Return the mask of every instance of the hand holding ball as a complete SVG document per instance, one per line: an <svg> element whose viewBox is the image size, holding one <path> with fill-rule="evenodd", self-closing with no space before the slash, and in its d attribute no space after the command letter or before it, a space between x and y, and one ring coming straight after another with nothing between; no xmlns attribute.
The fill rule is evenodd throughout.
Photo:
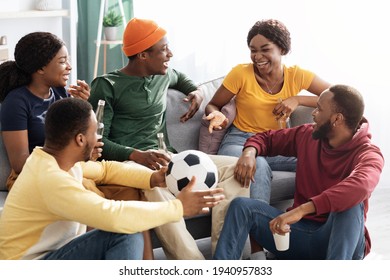
<svg viewBox="0 0 390 280"><path fill-rule="evenodd" d="M168 166L168 169L166 173L166 184L169 190L176 196L183 188L187 186L193 176L196 176L196 183L193 190L205 190L215 188L218 182L218 171L216 166L209 156L205 153L195 150L188 150L179 153L173 156L171 161Z"/></svg>

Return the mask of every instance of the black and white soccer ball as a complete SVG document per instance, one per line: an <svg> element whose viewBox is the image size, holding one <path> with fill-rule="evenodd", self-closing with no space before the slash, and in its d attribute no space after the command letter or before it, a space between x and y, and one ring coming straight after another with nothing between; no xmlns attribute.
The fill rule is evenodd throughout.
<svg viewBox="0 0 390 280"><path fill-rule="evenodd" d="M195 150L187 150L174 155L173 156L168 166L168 169L166 173L166 184L169 190L176 196L191 180L192 176L196 176L196 183L193 190L204 190L212 188L215 188L218 182L218 171L216 166L209 156L203 152Z"/></svg>

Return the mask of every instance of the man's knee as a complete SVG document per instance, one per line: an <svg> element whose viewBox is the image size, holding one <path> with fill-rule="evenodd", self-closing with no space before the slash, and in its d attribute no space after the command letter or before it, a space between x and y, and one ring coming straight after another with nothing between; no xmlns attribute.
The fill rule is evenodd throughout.
<svg viewBox="0 0 390 280"><path fill-rule="evenodd" d="M251 204L252 201L253 200L245 197L235 197L231 202L229 206L229 210L231 211L235 211L244 212L248 211L248 205Z"/></svg>
<svg viewBox="0 0 390 280"><path fill-rule="evenodd" d="M130 248L130 250L141 251L143 252L144 245L144 241L143 234L141 233L134 233L132 234L118 234L118 239L122 239L122 242L128 246L127 248Z"/></svg>
<svg viewBox="0 0 390 280"><path fill-rule="evenodd" d="M256 168L259 170L264 170L271 173L272 171L267 161L264 157L260 156L256 157Z"/></svg>
<svg viewBox="0 0 390 280"><path fill-rule="evenodd" d="M231 166L231 165L235 166L238 160L238 158L233 156L219 155L209 155L211 159L216 165L218 168L222 167Z"/></svg>
<svg viewBox="0 0 390 280"><path fill-rule="evenodd" d="M361 223L364 217L364 206L362 202L344 211L338 212L333 212L329 215L335 220L341 220L348 219L346 220L351 221L355 220Z"/></svg>

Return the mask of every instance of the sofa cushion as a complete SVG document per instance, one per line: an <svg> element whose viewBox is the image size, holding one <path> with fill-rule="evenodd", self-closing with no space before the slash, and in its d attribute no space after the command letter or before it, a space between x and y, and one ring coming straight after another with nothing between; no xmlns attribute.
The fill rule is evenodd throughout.
<svg viewBox="0 0 390 280"><path fill-rule="evenodd" d="M167 137L171 146L179 152L190 149L197 150L198 146L199 129L203 113L204 106L190 119L184 123L180 122L180 117L188 111L189 105L188 103L183 101L183 98L186 98L184 94L176 90L169 89L167 95L167 110L166 114L167 130Z"/></svg>
<svg viewBox="0 0 390 280"><path fill-rule="evenodd" d="M236 113L235 98L232 98L229 103L222 107L221 112L227 117L229 121L225 129L219 130L215 130L210 134L208 130L209 121L205 119L205 114L203 117L201 123L199 138L199 150L204 152L208 154L217 154L220 144L227 131L228 128L232 123L235 117Z"/></svg>
<svg viewBox="0 0 390 280"><path fill-rule="evenodd" d="M272 174L273 176L271 184L271 196L270 203L272 204L276 203L280 201L291 199L294 195L295 187L295 172L281 171L273 171Z"/></svg>
<svg viewBox="0 0 390 280"><path fill-rule="evenodd" d="M185 123L180 123L180 117L188 111L189 105L187 102L183 102L184 94L178 91L171 89L168 90L167 95L167 108L166 116L168 139L170 144L179 152L186 150L193 149L198 150L199 134L200 129L205 107L221 83L224 78L218 78L199 85L203 95L204 99L197 113L189 120Z"/></svg>
<svg viewBox="0 0 390 280"><path fill-rule="evenodd" d="M314 109L315 108L299 105L296 109L291 115L290 120L291 118L291 124L293 127L296 126L307 123L312 123L313 121L312 113Z"/></svg>
<svg viewBox="0 0 390 280"><path fill-rule="evenodd" d="M199 134L199 138L198 149L208 154L217 154L219 147L221 141L226 133L226 129L230 126L235 117L236 110L235 106L234 97L229 103L222 107L221 112L229 119L229 123L225 129L218 131L213 131L212 135L208 131L209 121L205 120L205 115L202 116ZM204 95L204 102L203 100L204 109L222 83L224 78L225 77L221 77L216 79L203 83L199 86Z"/></svg>

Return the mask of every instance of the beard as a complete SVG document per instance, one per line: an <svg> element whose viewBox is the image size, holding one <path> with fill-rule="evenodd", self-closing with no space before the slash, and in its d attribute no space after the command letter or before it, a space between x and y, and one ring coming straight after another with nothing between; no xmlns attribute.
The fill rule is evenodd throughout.
<svg viewBox="0 0 390 280"><path fill-rule="evenodd" d="M312 135L313 139L318 140L324 139L327 138L328 134L331 130L332 126L331 127L331 123L329 119L326 123L318 127L317 128L317 129L312 132Z"/></svg>
<svg viewBox="0 0 390 280"><path fill-rule="evenodd" d="M84 150L83 155L84 161L86 162L90 160L91 160L92 154L93 149L89 143L87 143Z"/></svg>

